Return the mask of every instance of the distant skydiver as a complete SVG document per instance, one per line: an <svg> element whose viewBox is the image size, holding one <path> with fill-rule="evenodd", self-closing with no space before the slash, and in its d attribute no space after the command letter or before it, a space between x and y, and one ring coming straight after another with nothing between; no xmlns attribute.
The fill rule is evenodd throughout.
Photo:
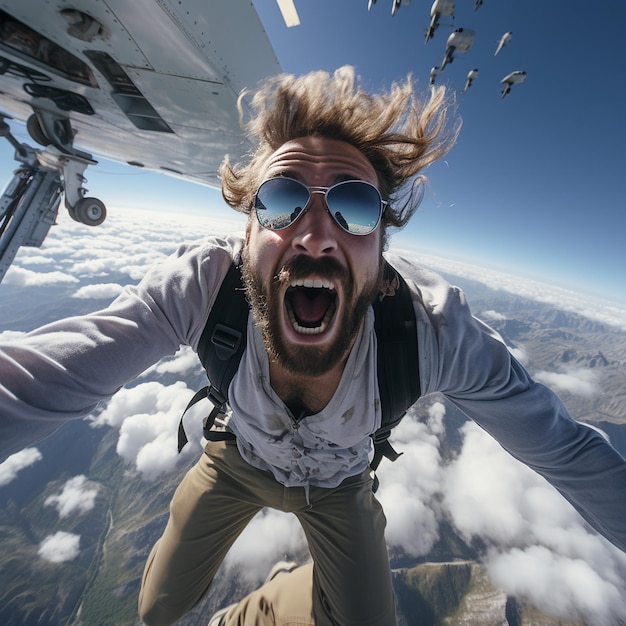
<svg viewBox="0 0 626 626"><path fill-rule="evenodd" d="M434 0L430 13L431 17L431 21L426 33L425 44L433 37L435 32L439 26L439 19L442 15L449 16L454 19L455 4L454 0Z"/></svg>
<svg viewBox="0 0 626 626"><path fill-rule="evenodd" d="M440 67L440 70L444 70L447 64L453 62L455 53L466 53L472 45L475 37L475 31L464 28L457 28L448 38L443 60Z"/></svg>
<svg viewBox="0 0 626 626"><path fill-rule="evenodd" d="M437 66L433 66L430 71L430 74L429 85L432 86L434 85L437 77L440 72L440 68Z"/></svg>
<svg viewBox="0 0 626 626"><path fill-rule="evenodd" d="M516 84L520 84L526 81L526 71L514 71L509 74L502 79L501 83L505 85L501 93L501 98L503 98L510 92L512 85Z"/></svg>
<svg viewBox="0 0 626 626"><path fill-rule="evenodd" d="M494 56L497 56L498 54L503 48L506 45L512 40L512 32L508 32L504 33L498 43Z"/></svg>
<svg viewBox="0 0 626 626"><path fill-rule="evenodd" d="M465 85L462 91L462 93L466 92L472 84L475 79L477 78L478 74L478 69L473 69L468 72Z"/></svg>

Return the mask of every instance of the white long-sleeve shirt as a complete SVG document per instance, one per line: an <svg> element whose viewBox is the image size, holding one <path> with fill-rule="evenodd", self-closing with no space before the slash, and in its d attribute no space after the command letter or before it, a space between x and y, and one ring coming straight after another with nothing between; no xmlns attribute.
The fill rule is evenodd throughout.
<svg viewBox="0 0 626 626"><path fill-rule="evenodd" d="M0 346L0 460L49 434L66 420L85 415L158 360L177 351L182 344L196 348L220 285L243 241L234 237L181 246L175 255L153 267L136 287L128 287L108 308L92 314L60 320ZM558 397L544 386L533 381L493 330L472 316L461 291L434 274L398 257L388 259L403 276L412 292L417 321L420 387L423 395L439 391L490 434L515 457L530 466L555 486L598 531L626 551L626 462L598 433L572 420ZM286 485L332 486L367 467L371 433L380 425L379 395L376 379L376 343L370 311L359 334L336 393L324 410L299 422L297 429L287 408L270 387L267 357L255 327L249 322L248 346L228 394L234 414L231 423L242 454L251 464L272 471L277 480Z"/></svg>

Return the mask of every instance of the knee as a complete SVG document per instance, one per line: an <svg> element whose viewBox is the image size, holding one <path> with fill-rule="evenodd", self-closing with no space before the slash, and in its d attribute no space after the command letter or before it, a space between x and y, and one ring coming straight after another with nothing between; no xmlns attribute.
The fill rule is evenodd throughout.
<svg viewBox="0 0 626 626"><path fill-rule="evenodd" d="M174 615L164 607L160 606L157 601L148 604L140 598L138 609L139 615L141 622L144 626L169 626L177 621L182 616L178 615Z"/></svg>
<svg viewBox="0 0 626 626"><path fill-rule="evenodd" d="M145 626L168 626L175 623L182 615L180 610L174 610L160 602L158 594L148 592L144 583L140 590L138 600L138 612L141 622Z"/></svg>

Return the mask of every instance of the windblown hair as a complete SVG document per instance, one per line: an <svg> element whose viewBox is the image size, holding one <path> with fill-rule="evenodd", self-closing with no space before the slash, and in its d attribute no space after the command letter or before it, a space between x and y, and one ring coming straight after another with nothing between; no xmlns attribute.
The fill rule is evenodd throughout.
<svg viewBox="0 0 626 626"><path fill-rule="evenodd" d="M322 71L315 71L299 77L283 73L268 81L246 102L249 92L243 91L239 98L238 105L241 122L256 147L246 164L231 165L227 156L220 166L223 198L233 209L249 214L252 210L254 194L262 181L259 177L265 162L271 154L286 142L300 137L316 136L344 141L353 145L369 160L377 173L380 191L384 199L390 203L383 217L383 226L403 227L419 207L426 178L418 173L425 167L448 152L453 145L460 129L460 122L449 129L447 124L450 105L443 87L431 88L428 102L421 102L415 95L410 74L403 84L393 84L389 92L369 95L359 84L352 66L343 66L332 74ZM248 106L251 117L246 123L243 116Z"/></svg>

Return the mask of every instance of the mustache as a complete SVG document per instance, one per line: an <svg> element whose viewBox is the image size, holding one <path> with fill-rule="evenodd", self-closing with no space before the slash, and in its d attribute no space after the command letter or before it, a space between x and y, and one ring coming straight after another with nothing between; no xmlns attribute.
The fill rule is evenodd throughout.
<svg viewBox="0 0 626 626"><path fill-rule="evenodd" d="M322 278L333 280L337 280L345 284L350 280L350 275L349 270L336 259L331 257L314 258L307 255L299 255L289 259L274 278L274 282L290 284L292 280L297 279L305 278L313 274Z"/></svg>

